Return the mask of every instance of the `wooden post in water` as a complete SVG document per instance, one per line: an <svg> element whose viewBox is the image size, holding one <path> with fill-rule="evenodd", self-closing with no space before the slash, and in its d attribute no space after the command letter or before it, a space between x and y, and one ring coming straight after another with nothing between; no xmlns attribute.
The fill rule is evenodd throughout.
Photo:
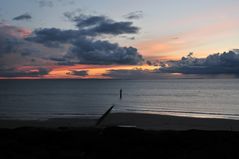
<svg viewBox="0 0 239 159"><path fill-rule="evenodd" d="M120 101L122 98L122 89L120 89Z"/></svg>

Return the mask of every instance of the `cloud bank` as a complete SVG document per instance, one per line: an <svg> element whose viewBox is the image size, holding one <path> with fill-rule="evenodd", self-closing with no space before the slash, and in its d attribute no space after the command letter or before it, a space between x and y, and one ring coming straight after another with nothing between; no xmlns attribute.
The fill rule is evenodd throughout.
<svg viewBox="0 0 239 159"><path fill-rule="evenodd" d="M194 74L239 74L239 54L236 49L233 51L225 52L220 54L220 53L213 54L208 56L205 58L194 58L192 53L190 53L187 57L183 57L181 60L177 61L170 61L163 64L161 68L157 71L159 72L168 73L173 73Z"/></svg>
<svg viewBox="0 0 239 159"><path fill-rule="evenodd" d="M33 42L40 43L48 47L58 47L64 44L69 44L71 46L64 58L65 61L60 62L61 65L65 63L67 65L73 61L74 59L74 63L83 64L94 64L103 65L118 64L133 65L142 63L144 60L136 48L130 47L123 47L116 43L112 43L108 40L99 40L100 37L107 35L113 37L124 34L134 34L138 33L139 29L138 27L134 26L132 22L117 22L105 16L98 16L86 15L82 14L78 16L74 16L70 13L64 14L70 21L74 22L77 29L75 30L63 30L55 28L47 28L35 30L32 35L26 39Z"/></svg>
<svg viewBox="0 0 239 159"><path fill-rule="evenodd" d="M130 46L125 47L111 41L112 38L122 37L128 35L134 35L139 33L140 29L130 21L116 21L106 16L100 15L89 15L83 14L75 15L72 11L64 14L71 23L75 24L75 29L43 28L39 28L32 31L28 29L0 23L0 77L41 77L49 74L54 67L64 67L78 65L99 65L103 66L108 65L139 65L145 63L149 65L162 66L158 70L144 70L140 69L128 70L111 70L101 76L124 79L158 79L168 77L172 73L180 73L186 75L194 74L199 75L209 75L228 74L239 75L239 50L233 50L228 52L212 54L205 58L195 58L192 53L178 61L155 62L151 61L145 61L142 55L138 52L137 48ZM63 73L71 76L86 77L89 75L87 70L68 69L68 73ZM24 20L31 19L30 15L24 14L14 18L14 20ZM138 19L137 14L132 14L126 19Z"/></svg>
<svg viewBox="0 0 239 159"><path fill-rule="evenodd" d="M110 42L110 39L125 34L136 34L139 32L139 28L133 25L133 23L128 21L116 21L105 16L89 15L81 14L77 16L73 16L72 14L65 14L70 21L75 24L76 29L63 30L58 28L39 28L32 31L28 29L1 23L0 26L0 66L1 72L0 77L15 77L21 77L25 76L30 77L37 77L45 75L51 71L50 67L59 66L72 66L77 64L100 65L134 65L141 64L144 60L136 48L120 46L119 44ZM87 76L88 72L82 72L72 71L70 75ZM16 20L25 20L31 18L25 14L14 18ZM25 66L29 68L22 70L18 68L25 67ZM31 67L34 67L33 72Z"/></svg>
<svg viewBox="0 0 239 159"><path fill-rule="evenodd" d="M50 69L44 68L40 68L42 67L32 70L23 70L9 69L5 69L1 68L0 71L0 77L40 77L44 75L47 75L50 71Z"/></svg>

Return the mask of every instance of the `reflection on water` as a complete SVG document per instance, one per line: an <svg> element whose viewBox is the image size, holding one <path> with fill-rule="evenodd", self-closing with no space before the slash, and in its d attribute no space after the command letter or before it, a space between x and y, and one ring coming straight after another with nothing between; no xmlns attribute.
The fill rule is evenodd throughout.
<svg viewBox="0 0 239 159"><path fill-rule="evenodd" d="M162 80L17 80L0 80L0 118L6 118L27 119L34 118L38 119L60 117L97 117L104 113L112 104L116 104L114 112L139 112L183 116L217 118L222 118L239 119L239 90L238 79L167 79ZM123 93L122 101L119 98L119 92L122 87Z"/></svg>

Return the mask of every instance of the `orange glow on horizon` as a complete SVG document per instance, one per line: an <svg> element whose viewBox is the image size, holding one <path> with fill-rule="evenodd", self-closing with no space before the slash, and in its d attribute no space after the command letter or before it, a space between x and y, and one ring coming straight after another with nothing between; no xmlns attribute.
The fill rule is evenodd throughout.
<svg viewBox="0 0 239 159"><path fill-rule="evenodd" d="M108 71L113 70L132 70L134 69L153 70L160 67L156 66L150 66L145 64L145 65L134 66L130 65L83 65L67 66L59 67L52 70L48 75L44 76L46 78L75 78L88 79L97 78L104 79L108 79L111 77L104 76ZM71 72L72 71L87 71L89 75L85 76L80 76L68 74L66 74Z"/></svg>
<svg viewBox="0 0 239 159"><path fill-rule="evenodd" d="M86 65L78 64L80 65L68 66L48 66L47 68L51 69L50 73L49 74L37 77L0 77L0 79L111 79L111 78L106 76L105 74L111 70L134 70L136 69L149 70L159 69L159 66L150 66L145 64L143 65ZM35 72L39 72L39 71L36 66L21 66L23 67L18 67L17 70L22 71L24 71L30 73ZM71 74L69 74L73 71L87 71L88 75L84 76L79 76Z"/></svg>

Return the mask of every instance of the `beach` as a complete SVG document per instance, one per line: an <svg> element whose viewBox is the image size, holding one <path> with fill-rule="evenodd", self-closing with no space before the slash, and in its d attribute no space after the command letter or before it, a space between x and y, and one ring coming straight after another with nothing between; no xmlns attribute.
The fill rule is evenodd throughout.
<svg viewBox="0 0 239 159"><path fill-rule="evenodd" d="M176 116L162 115L156 114L134 113L110 113L100 124L98 127L102 128L115 126L126 127L133 127L146 130L154 130L158 131L163 130L193 130L191 129L200 130L208 130L235 131L239 131L239 121L237 120L224 119L208 118L199 118ZM69 127L92 128L94 128L97 121L97 119L85 118L51 118L53 119L41 120L14 120L0 119L0 128L8 128L29 127L44 127L48 128Z"/></svg>
<svg viewBox="0 0 239 159"><path fill-rule="evenodd" d="M239 121L237 120L222 119L210 118L198 118L188 117L176 116L162 115L154 114L134 113L115 113L111 114L103 121L101 125L104 127L125 125L126 126L131 126L143 129L152 130L189 130L193 129L198 130L214 130L235 131L239 131Z"/></svg>
<svg viewBox="0 0 239 159"><path fill-rule="evenodd" d="M124 113L112 113L107 116L98 127L94 126L97 120L89 119L51 119L43 121L5 120L0 120L0 158L22 158L26 159L31 158L68 158L66 159L76 158L156 158L237 158L239 154L237 147L239 143L239 121L235 120L215 119L205 119L148 114Z"/></svg>

